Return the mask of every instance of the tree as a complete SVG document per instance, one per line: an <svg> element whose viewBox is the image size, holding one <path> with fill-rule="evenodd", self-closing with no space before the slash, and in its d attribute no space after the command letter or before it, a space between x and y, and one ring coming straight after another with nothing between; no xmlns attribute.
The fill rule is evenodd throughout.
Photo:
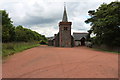
<svg viewBox="0 0 120 80"><path fill-rule="evenodd" d="M88 30L88 35L87 33L86 39L87 41L91 41L90 34L91 36L92 30Z"/></svg>
<svg viewBox="0 0 120 80"><path fill-rule="evenodd" d="M86 23L90 23L92 27L91 27L90 31L92 31L92 33L93 33L97 36L93 39L96 41L94 41L95 43L100 45L103 44L110 46L120 46L120 2L110 2L112 3L108 4L103 3L98 9L94 10L92 10L88 11L88 12L91 17L92 18L90 18L85 21Z"/></svg>
<svg viewBox="0 0 120 80"><path fill-rule="evenodd" d="M0 10L0 13L2 13L2 42L10 42L14 40L15 34L14 28L15 30L15 28L12 23L13 23L10 18L9 19L8 12L7 14L5 10Z"/></svg>
<svg viewBox="0 0 120 80"><path fill-rule="evenodd" d="M33 31L29 29L25 28L20 25L16 27L15 30L15 34L16 38L15 36L15 41L19 42L23 42L36 41L45 40L46 42L46 38L47 37L43 36L35 31Z"/></svg>

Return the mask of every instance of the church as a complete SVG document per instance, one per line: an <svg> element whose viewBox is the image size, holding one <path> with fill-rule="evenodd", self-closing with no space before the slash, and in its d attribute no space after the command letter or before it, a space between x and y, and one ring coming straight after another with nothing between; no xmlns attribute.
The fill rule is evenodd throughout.
<svg viewBox="0 0 120 80"><path fill-rule="evenodd" d="M72 47L76 46L85 45L85 43L86 35L89 33L76 33L74 32L72 36L71 33L71 28L72 22L69 22L68 19L67 15L66 6L64 6L64 10L63 17L61 22L59 22L59 30L58 34L54 34L54 38L53 36L52 38L48 40L48 46L63 47Z"/></svg>

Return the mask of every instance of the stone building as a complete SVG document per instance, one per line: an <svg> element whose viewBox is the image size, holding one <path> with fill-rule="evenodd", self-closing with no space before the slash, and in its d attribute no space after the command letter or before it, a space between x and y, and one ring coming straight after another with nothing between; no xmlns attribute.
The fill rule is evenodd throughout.
<svg viewBox="0 0 120 80"><path fill-rule="evenodd" d="M69 22L67 16L66 8L64 5L64 10L63 17L61 22L59 22L59 30L58 34L55 34L53 38L48 40L48 44L49 46L62 47L72 47L76 46L75 43L77 41L74 41L74 37L76 40L76 36L72 36L71 33L71 28L72 22Z"/></svg>
<svg viewBox="0 0 120 80"><path fill-rule="evenodd" d="M72 22L68 22L67 15L66 8L64 5L64 10L62 22L59 23L59 46L62 47L72 47L72 43L71 45L72 41L72 40L71 36L72 38L71 33L71 28Z"/></svg>
<svg viewBox="0 0 120 80"><path fill-rule="evenodd" d="M74 41L74 45L77 46L84 46L85 45L85 41L88 33L81 33L75 32L73 33Z"/></svg>

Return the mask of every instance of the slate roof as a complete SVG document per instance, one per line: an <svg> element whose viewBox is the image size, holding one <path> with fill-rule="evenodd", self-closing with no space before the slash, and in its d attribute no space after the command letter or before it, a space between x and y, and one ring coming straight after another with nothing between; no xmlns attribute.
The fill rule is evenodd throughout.
<svg viewBox="0 0 120 80"><path fill-rule="evenodd" d="M73 34L74 40L79 40L84 37L85 39L88 33L76 33L74 32Z"/></svg>
<svg viewBox="0 0 120 80"><path fill-rule="evenodd" d="M64 4L64 10L62 22L68 22L67 15L66 6Z"/></svg>
<svg viewBox="0 0 120 80"><path fill-rule="evenodd" d="M53 37L48 37L48 40L53 40L55 38Z"/></svg>

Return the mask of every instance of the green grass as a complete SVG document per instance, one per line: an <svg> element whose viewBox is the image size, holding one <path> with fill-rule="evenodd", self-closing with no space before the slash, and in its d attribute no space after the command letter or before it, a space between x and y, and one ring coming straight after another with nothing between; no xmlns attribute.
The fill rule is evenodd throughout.
<svg viewBox="0 0 120 80"><path fill-rule="evenodd" d="M110 52L111 53L120 54L120 52L107 50L105 49L95 48L91 48L98 51Z"/></svg>
<svg viewBox="0 0 120 80"><path fill-rule="evenodd" d="M2 46L2 57L4 58L13 54L14 54L18 52L20 52L27 49L34 47L41 45L40 44L36 42L26 42L28 43L24 42L19 42L17 43L13 42L11 43L3 43Z"/></svg>

